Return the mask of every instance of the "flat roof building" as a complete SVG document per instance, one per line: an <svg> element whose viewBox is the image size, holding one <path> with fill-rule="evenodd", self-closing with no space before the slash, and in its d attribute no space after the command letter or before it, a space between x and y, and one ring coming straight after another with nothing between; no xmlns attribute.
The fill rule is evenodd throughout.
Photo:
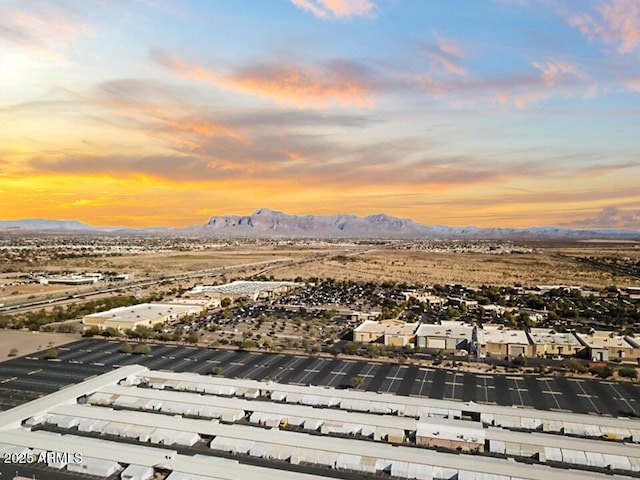
<svg viewBox="0 0 640 480"><path fill-rule="evenodd" d="M532 355L540 357L550 355L570 356L578 354L584 347L572 332L559 333L552 329L544 328L531 328L528 334L532 344Z"/></svg>
<svg viewBox="0 0 640 480"><path fill-rule="evenodd" d="M509 356L513 357L524 356L531 356L532 352L532 347L527 336L526 332L519 330L510 330L502 326L484 325L483 328L478 328L476 333L477 335L477 347L479 356Z"/></svg>
<svg viewBox="0 0 640 480"><path fill-rule="evenodd" d="M617 335L613 332L603 331L593 331L593 333L585 334L577 333L576 335L581 344L587 348L588 356L591 360L598 361L608 361L614 359L630 359L634 360L640 358L640 343L633 337Z"/></svg>
<svg viewBox="0 0 640 480"><path fill-rule="evenodd" d="M151 327L155 325L177 320L189 315L202 313L203 309L203 305L193 305L169 304L158 303L156 304L141 304L125 307L119 307L103 312L87 315L83 319L84 328L98 327L99 329L114 328L119 331L129 329L134 329L139 326Z"/></svg>
<svg viewBox="0 0 640 480"><path fill-rule="evenodd" d="M416 332L416 347L421 348L450 351L459 350L466 350L470 352L474 338L474 327L463 322L449 321L444 321L439 324L420 324Z"/></svg>
<svg viewBox="0 0 640 480"><path fill-rule="evenodd" d="M365 392L216 378L204 375L151 371L139 366L127 366L62 390L0 414L0 452L83 452L79 463L62 457L49 467L88 473L104 478L120 470L130 478L148 478L152 472L178 479L254 480L312 480L369 474L381 478L423 479L594 480L602 477L604 469L616 478L630 478L640 473L640 452L635 444L565 437L557 434L512 432L497 426L515 417L528 418L531 430L539 427L531 421L532 415L557 422L570 433L568 422L588 422L589 429L599 425L622 425L627 434L640 423L636 420L542 411ZM232 395L253 386L260 392L261 400L246 400L239 403L245 415L230 421L212 421L206 406L231 405L233 400L202 389L217 382L232 387ZM360 399L374 409L354 415L337 409L303 404L305 398L324 396L344 401ZM492 422L433 418L451 405L466 410L470 409L491 412ZM288 415L293 424L302 426L292 430L280 421L267 430L250 419L257 411L263 422L271 414ZM284 392L296 392L299 404L289 412L275 395L280 389ZM394 413L383 414L373 405L383 402L394 406ZM160 380L176 389L185 388L182 392L157 390ZM97 396L112 402L103 406L84 401ZM177 404L184 409L180 412L162 411L164 404ZM423 405L411 416L407 415L409 405ZM406 444L404 432L416 437L414 444ZM46 477L47 466L30 465ZM93 431L84 430L85 425L94 425ZM460 452L478 452L472 456ZM522 463L513 458L527 458Z"/></svg>
<svg viewBox="0 0 640 480"><path fill-rule="evenodd" d="M399 320L394 320L372 321L367 320L353 330L354 341L363 343L376 342L383 343L388 346L402 346L415 345L415 335L419 325L418 323L409 323Z"/></svg>

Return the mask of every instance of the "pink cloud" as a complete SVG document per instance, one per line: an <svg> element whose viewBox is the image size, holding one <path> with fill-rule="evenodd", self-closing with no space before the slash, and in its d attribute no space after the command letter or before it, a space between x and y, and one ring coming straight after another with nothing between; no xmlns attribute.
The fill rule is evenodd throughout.
<svg viewBox="0 0 640 480"><path fill-rule="evenodd" d="M293 4L302 9L310 12L315 16L322 19L335 18L350 18L355 16L364 17L375 17L376 5L370 0L290 0Z"/></svg>
<svg viewBox="0 0 640 480"><path fill-rule="evenodd" d="M556 83L564 78L575 77L579 79L586 79L587 75L583 72L577 69L577 68L566 63L555 60L552 60L545 63L533 62L531 65L542 72L540 78L546 86L554 86Z"/></svg>
<svg viewBox="0 0 640 480"><path fill-rule="evenodd" d="M620 55L636 52L640 46L640 3L636 0L613 0L609 2L600 2L594 15L588 13L567 16L569 25L577 29L590 40L599 39L607 45L612 45Z"/></svg>
<svg viewBox="0 0 640 480"><path fill-rule="evenodd" d="M162 65L171 69L181 76L204 82L240 93L262 96L283 104L306 108L326 108L332 105L344 107L370 107L372 103L370 89L358 75L339 63L330 64L317 67L277 64L262 64L240 69L230 73L215 72L196 64L166 55L162 52L152 51L151 55Z"/></svg>
<svg viewBox="0 0 640 480"><path fill-rule="evenodd" d="M640 75L638 75L625 79L624 82L623 82L627 89L632 91L639 92L640 92Z"/></svg>

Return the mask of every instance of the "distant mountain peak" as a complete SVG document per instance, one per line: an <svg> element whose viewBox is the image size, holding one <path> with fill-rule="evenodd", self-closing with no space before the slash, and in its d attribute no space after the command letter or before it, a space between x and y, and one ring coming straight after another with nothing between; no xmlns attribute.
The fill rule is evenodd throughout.
<svg viewBox="0 0 640 480"><path fill-rule="evenodd" d="M555 226L543 226L523 228L481 228L476 226L456 227L420 224L411 219L394 217L382 212L361 217L349 214L324 215L294 215L263 207L256 210L250 215L234 215L212 216L205 225L185 228L150 228L134 229L117 227L105 228L96 227L73 220L50 220L40 219L0 220L0 232L36 232L92 234L98 233L103 234L110 232L120 234L145 235L177 235L258 238L262 237L309 238L390 238L457 239L526 240L557 239L575 240L596 239L613 239L640 240L640 232L635 230L597 229L573 229Z"/></svg>

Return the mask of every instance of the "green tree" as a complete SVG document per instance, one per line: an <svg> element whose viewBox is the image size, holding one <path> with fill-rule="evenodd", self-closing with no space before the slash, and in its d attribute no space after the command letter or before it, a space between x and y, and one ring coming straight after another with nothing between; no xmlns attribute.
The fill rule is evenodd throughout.
<svg viewBox="0 0 640 480"><path fill-rule="evenodd" d="M131 353L132 349L132 346L127 342L123 342L120 346L119 351L122 353Z"/></svg>
<svg viewBox="0 0 640 480"><path fill-rule="evenodd" d="M221 307L225 308L231 305L233 299L226 297L221 300Z"/></svg>
<svg viewBox="0 0 640 480"><path fill-rule="evenodd" d="M120 334L118 330L116 328L112 327L108 327L103 330L101 334L106 338L109 337L118 337Z"/></svg>
<svg viewBox="0 0 640 480"><path fill-rule="evenodd" d="M461 314L459 310L453 307L448 307L447 312L447 317L450 318L456 318L461 316Z"/></svg>
<svg viewBox="0 0 640 480"><path fill-rule="evenodd" d="M199 337L199 336L196 332L192 332L185 336L185 341L189 343L194 344L198 343Z"/></svg>

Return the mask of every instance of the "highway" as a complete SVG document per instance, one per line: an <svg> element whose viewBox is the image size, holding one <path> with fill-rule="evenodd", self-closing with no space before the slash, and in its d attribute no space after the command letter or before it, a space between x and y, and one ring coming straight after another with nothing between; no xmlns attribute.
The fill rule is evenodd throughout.
<svg viewBox="0 0 640 480"><path fill-rule="evenodd" d="M85 299L110 293L119 292L157 285L163 282L171 282L223 275L230 272L244 269L264 266L266 268L275 265L288 266L307 261L307 258L296 261L286 258L263 261L195 271L172 276L163 276L152 279L90 291L71 295L67 295L41 300L37 300L0 307L0 313L18 313L28 311L34 309L65 303L79 299Z"/></svg>

